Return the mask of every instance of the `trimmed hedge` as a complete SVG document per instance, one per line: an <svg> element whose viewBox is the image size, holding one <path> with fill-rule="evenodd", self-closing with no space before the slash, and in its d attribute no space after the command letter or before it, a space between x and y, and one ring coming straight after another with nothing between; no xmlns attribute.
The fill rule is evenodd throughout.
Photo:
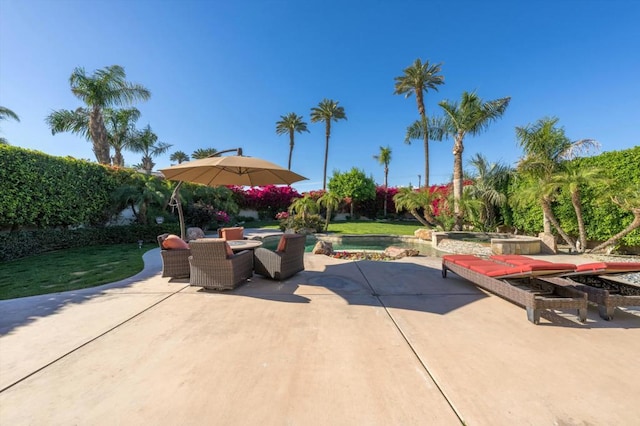
<svg viewBox="0 0 640 426"><path fill-rule="evenodd" d="M97 228L67 229L49 229L4 233L0 233L0 263L45 252L70 248L96 245L129 243L136 244L140 239L147 243L156 243L158 235L165 233L179 234L179 224L149 225L132 225Z"/></svg>
<svg viewBox="0 0 640 426"><path fill-rule="evenodd" d="M640 145L627 150L606 152L597 156L581 158L574 160L581 168L596 167L602 170L604 176L610 180L606 186L589 185L581 189L584 219L588 241L605 241L629 225L633 219L633 213L621 209L611 201L611 197L619 194L624 188L640 188ZM542 211L539 205L535 204L525 208L513 206L513 224L520 230L528 234L536 234L542 231ZM578 233L578 229L574 211L569 194L565 190L558 195L552 207L555 214L561 225L571 236L576 237ZM621 240L621 246L640 246L640 231L636 230ZM517 192L523 183L513 181L509 189L510 193Z"/></svg>
<svg viewBox="0 0 640 426"><path fill-rule="evenodd" d="M75 226L83 224L94 225L101 225L107 220L113 191L121 184L122 178L116 171L101 165L71 158L54 157L40 152L6 145L0 145L0 228L18 229L22 227L36 227L41 228Z"/></svg>

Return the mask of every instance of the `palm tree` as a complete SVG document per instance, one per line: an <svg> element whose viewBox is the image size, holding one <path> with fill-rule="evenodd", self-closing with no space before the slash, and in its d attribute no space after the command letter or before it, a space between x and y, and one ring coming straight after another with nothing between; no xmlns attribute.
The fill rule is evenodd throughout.
<svg viewBox="0 0 640 426"><path fill-rule="evenodd" d="M441 63L432 65L427 60L423 64L418 57L412 65L404 69L404 74L395 78L395 88L394 93L399 95L404 94L406 99L415 93L418 111L420 115L423 129L428 129L428 121L424 101L424 94L430 89L437 90L438 85L444 84L444 77L437 74L441 72ZM424 144L425 166L425 187L429 187L429 132L422 132Z"/></svg>
<svg viewBox="0 0 640 426"><path fill-rule="evenodd" d="M86 104L86 108L81 107L74 111L66 110L53 111L46 119L53 133L69 131L80 134L91 139L93 143L93 150L99 163L104 164L111 164L110 150L107 130L104 121L103 110L108 107L132 103L138 100L146 100L150 98L150 92L144 86L127 82L124 67L113 65L95 71L92 76L87 76L84 68L80 67L74 69L69 80L72 93Z"/></svg>
<svg viewBox="0 0 640 426"><path fill-rule="evenodd" d="M276 123L276 134L280 135L288 133L290 141L289 148L288 169L291 170L292 153L294 148L294 133L296 132L300 133L304 131L309 132L307 128L307 123L303 121L303 117L292 112L285 116L281 116L281 120Z"/></svg>
<svg viewBox="0 0 640 426"><path fill-rule="evenodd" d="M178 164L182 164L181 163L189 160L189 156L185 153L182 151L177 151L170 155L170 161L174 161L178 163Z"/></svg>
<svg viewBox="0 0 640 426"><path fill-rule="evenodd" d="M0 106L0 120L5 120L8 118L10 118L19 122L20 122L20 120L17 114L10 109L5 107ZM8 144L8 142L5 138L1 137L0 138L0 144Z"/></svg>
<svg viewBox="0 0 640 426"><path fill-rule="evenodd" d="M162 142L157 142L158 137L151 129L150 125L147 125L142 131L138 132L136 136L132 141L131 151L143 153L142 162L139 166L148 174L150 174L155 164L151 158L164 154L173 145Z"/></svg>
<svg viewBox="0 0 640 426"><path fill-rule="evenodd" d="M199 148L194 151L191 156L194 159L201 159L206 158L212 156L218 152L215 148L204 148L206 149Z"/></svg>
<svg viewBox="0 0 640 426"><path fill-rule="evenodd" d="M569 192L576 216L579 233L579 247L576 247L578 252L584 252L586 249L587 239L582 208L581 193L581 189L589 185L593 185L606 184L609 179L602 177L602 169L582 167L572 162L568 162L563 169L552 176L551 181L556 184L560 188L566 188Z"/></svg>
<svg viewBox="0 0 640 426"><path fill-rule="evenodd" d="M591 139L584 139L572 142L566 136L563 128L556 127L559 120L555 117L539 119L535 124L522 127L516 127L516 134L519 145L524 149L524 157L519 161L518 169L522 174L529 177L532 184L536 186L539 194L538 201L543 209L543 232L551 235L551 224L555 227L558 232L574 250L576 245L561 228L553 213L551 206L553 199L553 190L552 177L561 167L562 160L569 160L576 157L582 153L598 147L598 142Z"/></svg>
<svg viewBox="0 0 640 426"><path fill-rule="evenodd" d="M127 148L131 145L132 141L136 134L135 123L140 118L140 111L136 108L113 110L105 108L103 112L105 120L105 126L107 130L109 145L114 148L114 154L112 164L115 166L124 167L124 158L122 154L122 150Z"/></svg>
<svg viewBox="0 0 640 426"><path fill-rule="evenodd" d="M325 225L325 230L327 232L332 212L337 209L342 201L342 197L330 191L326 191L317 201L318 205L326 208Z"/></svg>
<svg viewBox="0 0 640 426"><path fill-rule="evenodd" d="M289 207L289 213L299 215L304 223L306 223L307 214L317 213L318 209L318 206L315 200L308 194L303 196L305 197L297 198L293 201Z"/></svg>
<svg viewBox="0 0 640 426"><path fill-rule="evenodd" d="M338 105L338 101L327 99L325 99L319 103L318 106L311 109L311 122L325 122L325 136L326 138L325 149L323 183L323 190L326 190L327 166L328 160L329 142L331 131L331 121L337 121L341 119L347 119L344 108Z"/></svg>
<svg viewBox="0 0 640 426"><path fill-rule="evenodd" d="M463 92L460 104L445 100L438 103L444 112L448 128L453 131L454 144L453 151L454 158L453 177L454 210L455 220L454 230L462 230L464 215L460 204L463 190L463 170L462 155L464 148L463 144L464 138L467 134L476 135L485 130L491 122L495 121L503 115L510 102L510 97L507 97L485 102L474 93Z"/></svg>
<svg viewBox="0 0 640 426"><path fill-rule="evenodd" d="M399 189L397 194L393 198L397 211L405 209L417 220L424 226L431 228L438 226L445 230L445 225L434 215L435 211L435 204L439 201L444 201L441 193L426 188L415 190L410 187L404 187ZM423 218L417 211L423 209Z"/></svg>
<svg viewBox="0 0 640 426"><path fill-rule="evenodd" d="M623 230L606 241L591 250L591 252L595 252L615 244L616 242L636 229L640 228L640 190L636 189L628 189L622 194L612 198L613 203L625 210L629 211L633 214L634 218L630 224Z"/></svg>
<svg viewBox="0 0 640 426"><path fill-rule="evenodd" d="M380 151L378 155L374 155L373 158L377 160L380 164L384 166L384 187L385 191L384 204L384 217L388 216L387 215L387 198L388 180L389 164L391 160L391 156L392 152L390 146L384 147L380 146Z"/></svg>
<svg viewBox="0 0 640 426"><path fill-rule="evenodd" d="M497 163L489 163L487 159L482 154L478 153L468 162L474 169L474 174L472 178L475 183L466 187L465 190L468 196L472 198L480 201L480 208L478 222L485 230L494 229L497 225L496 220L497 216L495 208L503 206L506 202L506 194L501 190L505 189L511 172L508 166Z"/></svg>

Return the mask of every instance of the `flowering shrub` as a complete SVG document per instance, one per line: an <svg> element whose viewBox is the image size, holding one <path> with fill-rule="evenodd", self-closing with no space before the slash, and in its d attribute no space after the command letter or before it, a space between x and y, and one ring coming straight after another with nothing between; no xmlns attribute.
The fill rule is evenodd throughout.
<svg viewBox="0 0 640 426"><path fill-rule="evenodd" d="M307 214L304 218L300 215L289 215L285 218L280 220L279 228L283 231L288 230L292 230L297 233L301 233L306 230L311 230L315 232L322 232L324 229L324 219L320 216L316 214Z"/></svg>
<svg viewBox="0 0 640 426"><path fill-rule="evenodd" d="M332 253L331 257L344 260L365 260L384 261L395 260L395 258L388 256L382 252L350 251L340 251Z"/></svg>
<svg viewBox="0 0 640 426"><path fill-rule="evenodd" d="M241 208L253 209L257 211L261 219L272 219L279 212L286 211L294 198L299 198L300 194L293 188L289 186L281 186L270 185L261 187L254 187L244 190L240 187L229 187L234 194L235 200Z"/></svg>
<svg viewBox="0 0 640 426"><path fill-rule="evenodd" d="M285 211L279 213L274 217L278 220L281 220L289 218L289 213Z"/></svg>
<svg viewBox="0 0 640 426"><path fill-rule="evenodd" d="M211 205L200 202L197 202L188 206L185 212L185 222L190 225L202 228L203 230L207 230L209 228L216 228L231 221L229 215L224 211L218 210Z"/></svg>

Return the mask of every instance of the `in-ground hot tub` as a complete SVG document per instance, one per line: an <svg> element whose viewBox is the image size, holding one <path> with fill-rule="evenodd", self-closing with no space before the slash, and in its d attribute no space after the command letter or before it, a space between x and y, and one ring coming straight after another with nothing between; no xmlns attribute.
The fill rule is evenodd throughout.
<svg viewBox="0 0 640 426"><path fill-rule="evenodd" d="M497 239L491 239L491 249L493 254L507 255L510 254L522 255L541 254L541 241L539 238L531 237L513 237L515 238Z"/></svg>
<svg viewBox="0 0 640 426"><path fill-rule="evenodd" d="M432 244L436 249L439 243L445 239L483 243L491 246L491 250L493 254L515 254L528 255L541 253L541 241L539 238L526 236L517 236L510 234L479 232L451 231L447 232L432 232Z"/></svg>

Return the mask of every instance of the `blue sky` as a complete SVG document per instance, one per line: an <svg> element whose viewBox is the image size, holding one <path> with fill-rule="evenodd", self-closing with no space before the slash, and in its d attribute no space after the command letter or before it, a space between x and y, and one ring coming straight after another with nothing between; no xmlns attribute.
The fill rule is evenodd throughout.
<svg viewBox="0 0 640 426"><path fill-rule="evenodd" d="M441 65L446 84L426 95L427 113L439 113L438 101L459 99L463 91L476 91L485 101L510 95L513 99L504 117L479 136L465 138L464 162L479 151L491 161L513 165L521 155L513 130L546 116L557 116L570 139L595 138L601 143L602 151L622 150L637 145L640 119L640 0L470 1L311 1L75 0L0 0L0 104L19 114L21 122L2 121L1 132L12 145L39 150L49 154L95 160L90 142L68 132L53 136L43 120L54 109L74 109L82 104L70 92L68 78L75 67L82 66L89 72L115 63L124 67L129 81L143 84L153 93L150 100L136 105L142 113L138 127L150 125L161 141L174 144L168 153L211 147L220 150L242 146L245 155L263 158L287 167L288 137L275 135L275 124L282 115L295 111L309 123L310 133L297 134L291 169L310 179L293 186L302 191L322 188L325 125L309 122L310 109L326 97L339 101L349 119L332 124L328 171L347 171L356 165L382 184L383 168L372 158L383 145L392 148L389 185L417 185L424 168L422 143L404 144L405 128L418 117L414 97L393 96L394 79L417 58ZM431 183L447 183L452 173L452 141L431 142ZM140 154L124 152L126 164L140 163ZM170 166L168 154L156 159L157 169Z"/></svg>

